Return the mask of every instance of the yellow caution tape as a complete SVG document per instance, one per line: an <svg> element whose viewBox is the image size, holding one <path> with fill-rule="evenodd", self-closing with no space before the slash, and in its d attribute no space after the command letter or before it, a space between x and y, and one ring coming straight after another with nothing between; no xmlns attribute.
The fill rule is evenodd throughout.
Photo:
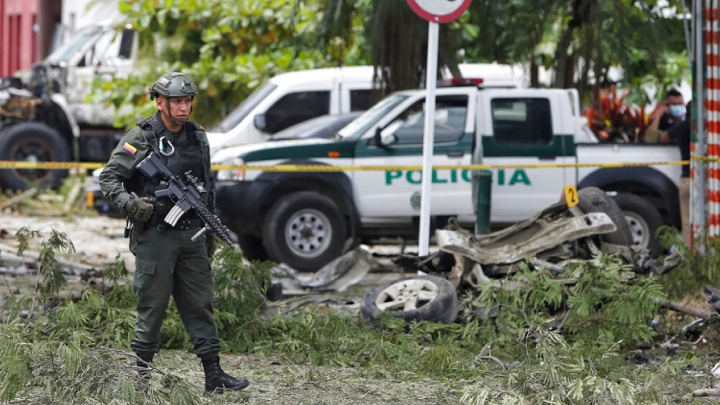
<svg viewBox="0 0 720 405"><path fill-rule="evenodd" d="M389 165L355 166L311 165L281 164L277 165L212 165L212 170L235 170L281 172L340 172L363 171L422 171L422 165ZM479 164L457 165L434 165L433 170L478 170L501 169L536 169L559 168L612 168L686 165L690 162L686 160L668 161L620 163L595 163L537 164ZM40 162L18 161L0 161L0 169L32 169L55 170L84 169L92 170L104 167L106 163L94 162ZM710 162L720 162L719 158L713 158L694 156L690 159Z"/></svg>
<svg viewBox="0 0 720 405"><path fill-rule="evenodd" d="M0 169L37 169L58 170L81 169L95 169L103 167L107 164L105 163L93 163L71 162L41 162L19 161L0 161Z"/></svg>
<svg viewBox="0 0 720 405"><path fill-rule="evenodd" d="M281 172L338 172L361 171L422 171L422 165L390 165L356 166L310 165L243 165L239 166L229 165L214 165L212 170L235 170ZM664 165L680 165L687 164L689 161L672 161L670 162L619 163L593 163L543 164L480 164L458 165L434 165L433 170L477 170L500 169L535 169L592 167L609 168L632 167L642 167Z"/></svg>

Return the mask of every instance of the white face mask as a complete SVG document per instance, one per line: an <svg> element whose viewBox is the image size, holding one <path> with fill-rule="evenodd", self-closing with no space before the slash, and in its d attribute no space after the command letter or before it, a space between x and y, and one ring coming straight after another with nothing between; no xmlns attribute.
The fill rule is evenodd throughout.
<svg viewBox="0 0 720 405"><path fill-rule="evenodd" d="M685 114L685 106L683 105L670 105L669 110L671 115L675 117L683 117Z"/></svg>

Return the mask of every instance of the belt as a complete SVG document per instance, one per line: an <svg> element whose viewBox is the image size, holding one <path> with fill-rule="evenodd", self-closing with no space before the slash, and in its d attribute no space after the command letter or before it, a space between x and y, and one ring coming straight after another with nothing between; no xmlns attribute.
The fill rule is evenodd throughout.
<svg viewBox="0 0 720 405"><path fill-rule="evenodd" d="M177 230L186 230L192 227L201 227L204 225L203 221L199 218L184 218L180 219L174 227L164 221L164 218L153 215L147 223L148 227L156 227L160 230L174 229Z"/></svg>

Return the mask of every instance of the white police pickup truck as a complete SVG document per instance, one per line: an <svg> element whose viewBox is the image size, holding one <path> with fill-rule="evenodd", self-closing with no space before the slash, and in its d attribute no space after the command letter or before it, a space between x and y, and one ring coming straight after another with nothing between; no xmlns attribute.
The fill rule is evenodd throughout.
<svg viewBox="0 0 720 405"><path fill-rule="evenodd" d="M217 173L217 208L222 219L238 236L242 248L250 259L267 259L285 263L299 270L316 270L340 254L355 241L366 241L378 237L417 237L421 175L419 171L397 170L333 172L290 172L222 170ZM483 163L504 165L675 161L681 158L675 146L635 144L600 144L581 120L576 91L557 89L484 89L476 83L438 88L436 99L434 165L463 165L472 163L472 156L482 154ZM652 233L662 224L680 226L678 191L681 174L680 166L653 166L649 167L507 169L493 170L491 221L494 226L517 222L558 201L565 185L601 188L613 196L628 219L635 241L658 253L660 249ZM213 164L275 165L279 164L346 165L421 165L425 92L420 89L394 93L375 105L340 131L335 139L314 139L246 145L223 149L213 156ZM435 225L441 228L451 216L472 229L475 219L470 170L436 170L432 176L432 214Z"/></svg>

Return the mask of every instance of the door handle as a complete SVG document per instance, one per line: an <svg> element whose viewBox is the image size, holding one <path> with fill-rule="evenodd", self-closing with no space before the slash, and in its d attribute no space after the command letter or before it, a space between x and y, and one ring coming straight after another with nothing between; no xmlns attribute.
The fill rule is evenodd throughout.
<svg viewBox="0 0 720 405"><path fill-rule="evenodd" d="M447 155L449 157L457 158L462 157L464 156L464 152L460 151L461 152L448 152Z"/></svg>
<svg viewBox="0 0 720 405"><path fill-rule="evenodd" d="M558 156L546 155L544 156L539 156L539 160L543 160L548 161L550 160L555 161L557 157Z"/></svg>

